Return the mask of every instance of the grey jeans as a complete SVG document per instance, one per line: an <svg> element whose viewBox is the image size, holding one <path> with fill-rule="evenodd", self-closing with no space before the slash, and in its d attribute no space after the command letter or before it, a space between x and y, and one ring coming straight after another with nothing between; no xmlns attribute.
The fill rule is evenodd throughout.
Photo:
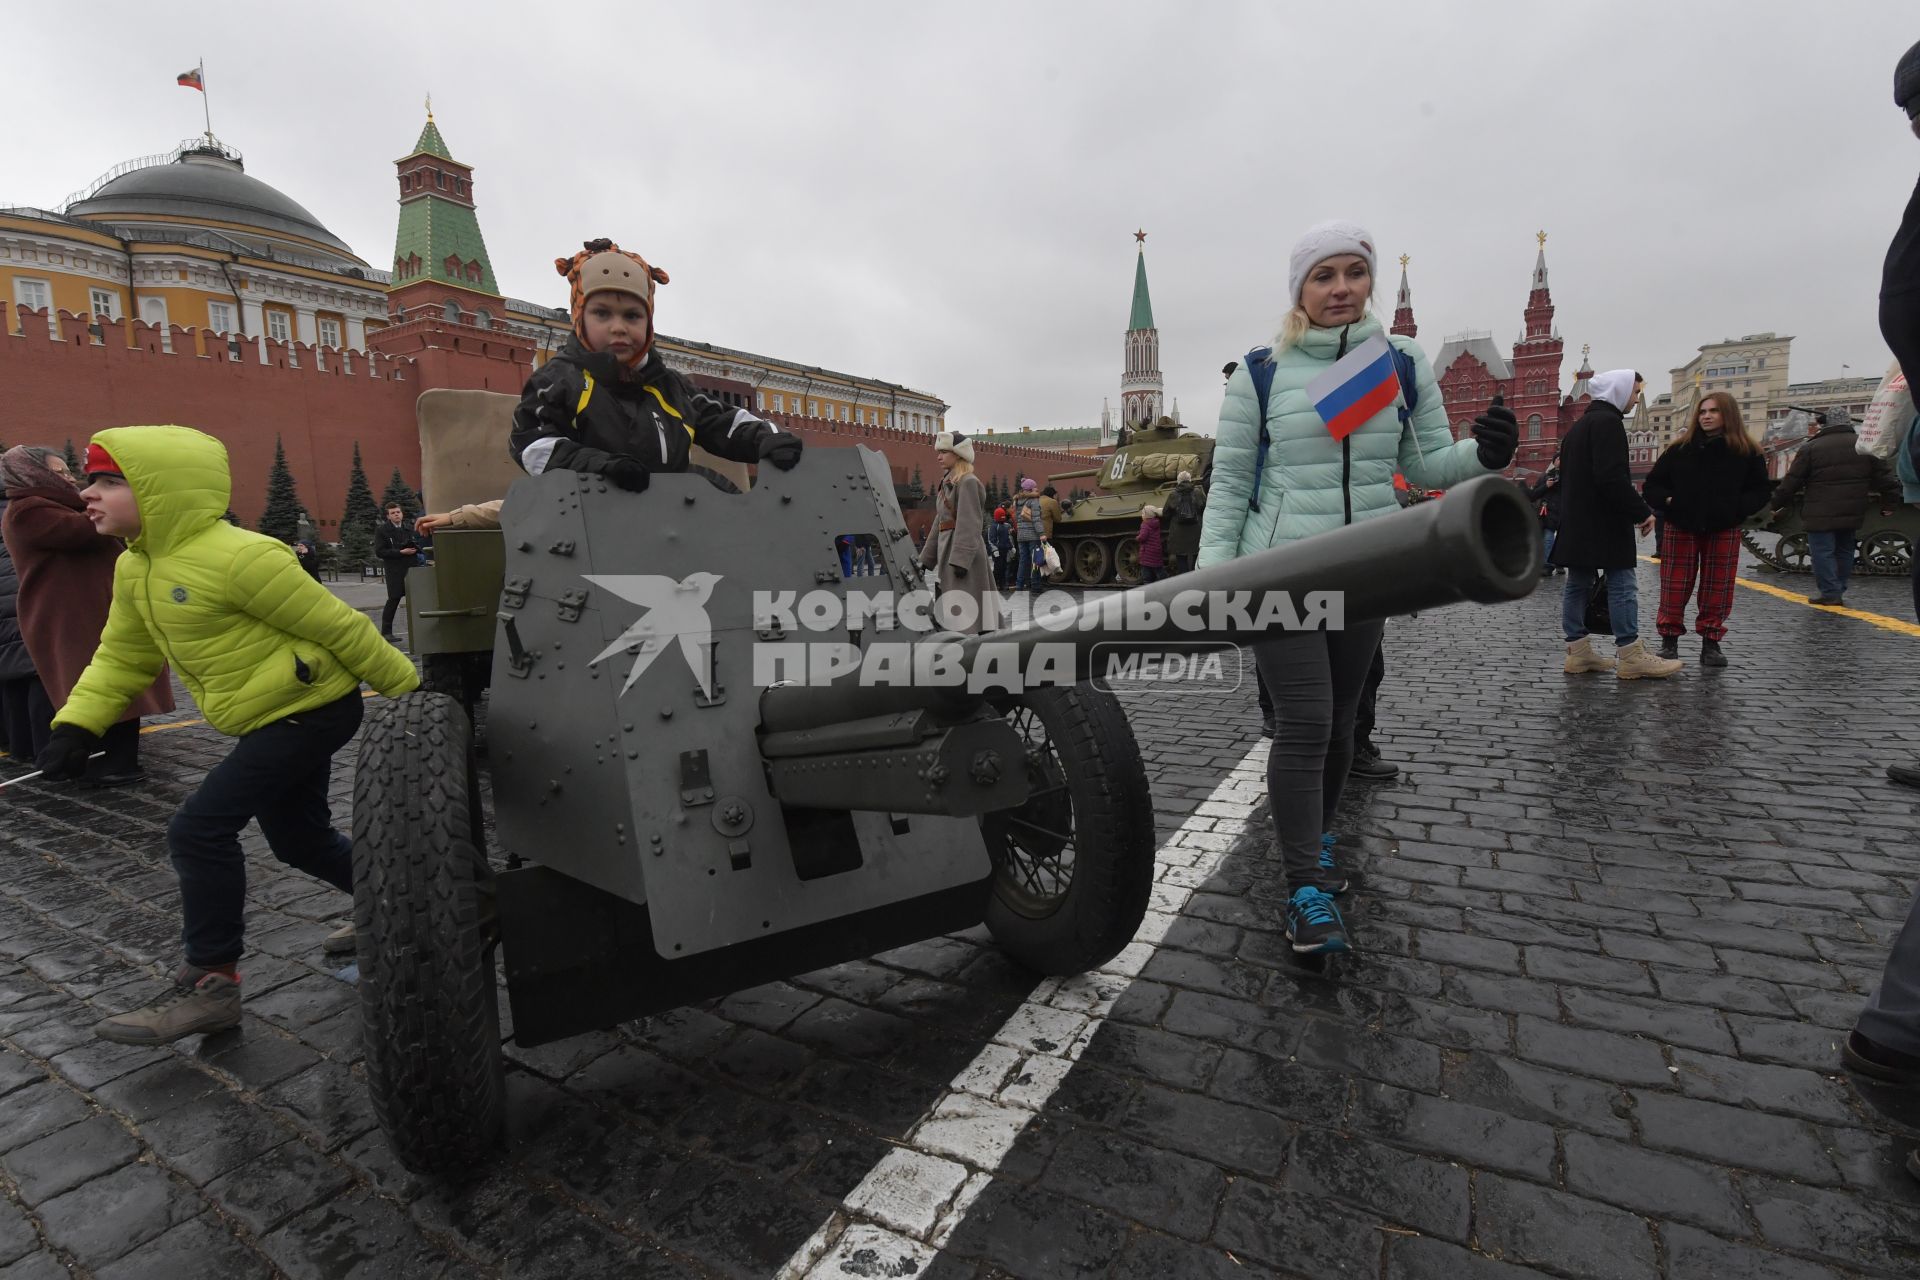
<svg viewBox="0 0 1920 1280"><path fill-rule="evenodd" d="M1321 837L1338 804L1351 765L1356 712L1373 658L1382 640L1384 620L1349 625L1344 631L1288 632L1258 642L1250 648L1275 710L1275 728L1269 753L1268 787L1277 840L1289 881L1289 893L1320 882Z"/></svg>
<svg viewBox="0 0 1920 1280"><path fill-rule="evenodd" d="M1917 892L1904 925L1895 938L1881 981L1870 997L1856 1024L1856 1029L1875 1044L1905 1054L1920 1056L1920 892Z"/></svg>

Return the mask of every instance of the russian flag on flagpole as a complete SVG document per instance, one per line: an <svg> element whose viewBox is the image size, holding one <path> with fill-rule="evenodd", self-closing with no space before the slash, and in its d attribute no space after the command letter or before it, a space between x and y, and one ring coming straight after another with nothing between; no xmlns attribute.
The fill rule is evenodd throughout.
<svg viewBox="0 0 1920 1280"><path fill-rule="evenodd" d="M1399 394L1399 381L1388 338L1376 333L1307 384L1306 391L1334 439L1342 440L1375 415L1394 403Z"/></svg>
<svg viewBox="0 0 1920 1280"><path fill-rule="evenodd" d="M182 73L177 76L177 85L188 87L204 92L203 74L199 67Z"/></svg>

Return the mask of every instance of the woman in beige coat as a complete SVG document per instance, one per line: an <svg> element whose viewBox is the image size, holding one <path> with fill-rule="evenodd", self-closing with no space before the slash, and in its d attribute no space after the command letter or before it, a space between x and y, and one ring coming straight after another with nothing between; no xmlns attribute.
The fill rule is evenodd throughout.
<svg viewBox="0 0 1920 1280"><path fill-rule="evenodd" d="M921 567L936 571L940 598L935 612L942 628L971 634L999 628L1000 601L994 585L986 532L986 489L973 470L974 446L970 439L960 432L945 432L935 438L936 456L946 471L937 490L935 520L918 558Z"/></svg>

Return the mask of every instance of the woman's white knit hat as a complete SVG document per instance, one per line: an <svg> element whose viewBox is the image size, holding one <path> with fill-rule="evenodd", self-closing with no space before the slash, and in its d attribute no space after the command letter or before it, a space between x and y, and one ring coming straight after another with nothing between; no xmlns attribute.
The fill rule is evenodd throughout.
<svg viewBox="0 0 1920 1280"><path fill-rule="evenodd" d="M974 446L970 438L959 432L942 432L935 438L935 451L949 451L970 464L974 461Z"/></svg>
<svg viewBox="0 0 1920 1280"><path fill-rule="evenodd" d="M1331 257L1348 254L1360 255L1367 262L1370 274L1377 274L1374 240L1371 234L1357 223L1343 220L1331 220L1312 226L1296 243L1291 252L1289 266L1289 280L1292 305L1299 305L1305 279L1315 265Z"/></svg>

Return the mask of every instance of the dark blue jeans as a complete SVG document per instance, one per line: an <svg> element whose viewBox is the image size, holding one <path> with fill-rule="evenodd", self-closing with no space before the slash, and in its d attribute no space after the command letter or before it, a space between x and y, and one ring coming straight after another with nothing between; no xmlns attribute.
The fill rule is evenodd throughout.
<svg viewBox="0 0 1920 1280"><path fill-rule="evenodd" d="M328 798L332 756L355 736L365 711L358 687L337 701L268 724L238 739L231 753L214 768L170 820L167 831L171 859L180 879L186 961L200 969L235 962L243 955L246 867L238 833L255 818L272 852L282 862L351 894L352 886L351 839L333 828Z"/></svg>
<svg viewBox="0 0 1920 1280"><path fill-rule="evenodd" d="M1618 646L1624 648L1638 639L1637 618L1637 582L1634 569L1606 571L1608 608ZM1587 568L1569 568L1563 592L1563 634L1568 642L1578 641L1588 635L1585 619L1587 606L1600 571Z"/></svg>
<svg viewBox="0 0 1920 1280"><path fill-rule="evenodd" d="M1843 596L1849 584L1856 556L1856 530L1839 530L1835 531L1810 531L1807 536L1813 572L1820 597L1837 599Z"/></svg>

